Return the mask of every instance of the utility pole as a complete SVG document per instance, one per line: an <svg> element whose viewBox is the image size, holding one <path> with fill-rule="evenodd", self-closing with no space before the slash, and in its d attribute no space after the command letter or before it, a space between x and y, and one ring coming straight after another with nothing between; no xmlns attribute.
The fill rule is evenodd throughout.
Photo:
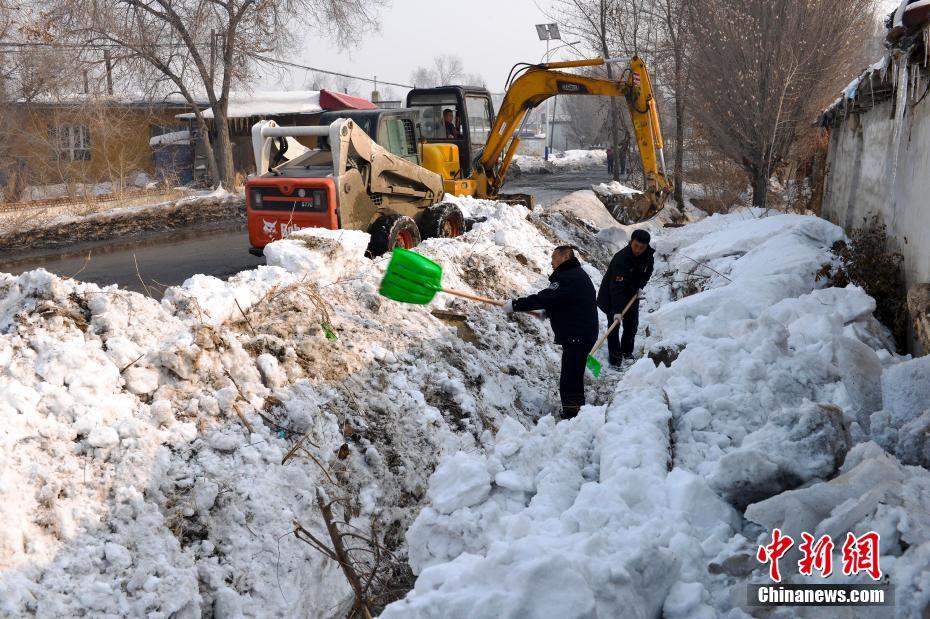
<svg viewBox="0 0 930 619"><path fill-rule="evenodd" d="M107 94L109 95L113 95L112 66L112 63L109 49L104 49L104 56L106 72Z"/></svg>

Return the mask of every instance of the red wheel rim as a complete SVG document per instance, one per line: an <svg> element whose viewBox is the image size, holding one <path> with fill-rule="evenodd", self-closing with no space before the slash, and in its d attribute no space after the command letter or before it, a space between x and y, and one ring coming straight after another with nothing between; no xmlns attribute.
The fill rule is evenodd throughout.
<svg viewBox="0 0 930 619"><path fill-rule="evenodd" d="M398 232L397 239L395 246L399 246L404 249L412 249L414 245L412 233L408 230L402 230Z"/></svg>
<svg viewBox="0 0 930 619"><path fill-rule="evenodd" d="M443 223L441 232L443 237L448 238L456 237L461 235L461 227L458 221L451 218L446 218Z"/></svg>

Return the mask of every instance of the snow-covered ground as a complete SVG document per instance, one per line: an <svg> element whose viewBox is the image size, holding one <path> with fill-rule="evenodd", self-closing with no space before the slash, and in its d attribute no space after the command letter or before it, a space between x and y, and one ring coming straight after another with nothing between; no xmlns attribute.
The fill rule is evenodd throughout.
<svg viewBox="0 0 930 619"><path fill-rule="evenodd" d="M384 617L745 617L745 582L764 580L754 550L775 525L786 531L882 532L882 566L896 586L896 617L918 617L930 601L930 473L914 465L927 459L927 363L887 353L888 335L870 316L875 303L859 289L824 289L814 276L842 231L821 219L743 211L668 230L650 221L657 254L656 276L647 290L641 348L674 360L668 368L642 358L624 375L611 371L588 385L590 405L573 421L555 423L558 353L545 322L441 295L429 306L398 305L376 294L387 261L363 259L366 234L304 230L267 248L268 265L224 280L199 275L168 291L162 301L34 271L17 277L0 274L0 520L0 616L344 616L353 596L337 565L294 537L295 522L325 540L315 490L348 499L351 523L366 531L373 521L385 547L408 560L418 577L414 590L386 610ZM612 252L623 245L630 229L604 220L589 199L579 219L558 208L536 210L462 198L457 200L469 216L487 218L462 238L427 241L417 250L444 265L444 285L502 299L545 286L553 244L568 241L580 247L595 285Z"/></svg>
<svg viewBox="0 0 930 619"><path fill-rule="evenodd" d="M529 155L516 155L512 161L522 173L533 174L598 167L606 167L606 150L597 149L595 150L568 150L564 152L557 152L550 156L548 161L541 157Z"/></svg>
<svg viewBox="0 0 930 619"><path fill-rule="evenodd" d="M295 521L323 536L314 490L319 484L349 498L359 526L374 518L387 548L404 553L403 535L425 498L427 481L442 453L483 452L500 426L513 419L528 426L554 408L558 352L546 324L531 316L506 317L497 309L441 297L429 308L385 301L376 290L387 261L362 258L368 237L364 233L307 231L267 248L268 265L224 280L198 275L166 293L162 302L112 287L103 288L37 271L18 276L0 275L0 483L5 500L0 503L0 615L153 615L293 616L334 614L351 593L337 566L292 535ZM460 239L427 241L418 249L446 266L445 284L501 299L546 283L550 251L560 237L550 223L565 219L490 202L461 199L467 213L488 218ZM467 315L466 321L444 321L430 313L434 308ZM596 231L580 228L571 239L593 247ZM299 440L307 452L282 461Z"/></svg>
<svg viewBox="0 0 930 619"><path fill-rule="evenodd" d="M886 331L871 317L875 302L857 288L823 289L813 275L831 257L827 250L842 234L839 228L817 218L742 211L663 233L657 239L657 276L647 290L646 349L679 354L668 368L642 358L620 379L607 406L588 406L577 419L556 424L550 417L531 427L508 421L486 453L447 456L430 481L431 506L423 510L408 533L411 566L419 576L414 591L386 611L383 617L748 617L746 583L767 581L767 568L755 560L756 551L776 526L798 540L804 531L843 540L847 532L881 534L881 566L896 588L894 617L923 618L930 601L930 474L925 468L904 465L873 440L911 464L927 464L930 397L930 362L894 357ZM794 609L777 610L767 617L889 617L889 609ZM781 561L789 582L826 582L797 576L796 555ZM839 570L827 582L870 582L868 576L844 577Z"/></svg>

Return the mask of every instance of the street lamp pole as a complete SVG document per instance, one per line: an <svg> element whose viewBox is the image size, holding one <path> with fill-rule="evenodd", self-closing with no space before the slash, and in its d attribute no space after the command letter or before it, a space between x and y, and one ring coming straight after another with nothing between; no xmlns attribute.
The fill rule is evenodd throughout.
<svg viewBox="0 0 930 619"><path fill-rule="evenodd" d="M552 23L546 24L535 24L539 40L545 40L547 45L546 59L548 60L550 40L561 40L558 24ZM552 124L549 113L550 109L549 99L547 99L546 111L547 131L547 144L544 151L544 159L548 161L550 146L552 142L551 138Z"/></svg>

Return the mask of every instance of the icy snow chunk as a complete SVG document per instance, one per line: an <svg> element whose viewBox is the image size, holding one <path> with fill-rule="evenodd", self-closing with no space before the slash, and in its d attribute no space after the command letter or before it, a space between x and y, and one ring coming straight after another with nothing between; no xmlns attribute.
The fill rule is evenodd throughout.
<svg viewBox="0 0 930 619"><path fill-rule="evenodd" d="M222 587L217 591L213 609L213 616L217 619L240 619L244 616L242 608L242 603L239 593L228 587Z"/></svg>
<svg viewBox="0 0 930 619"><path fill-rule="evenodd" d="M925 356L890 367L885 372L882 379L882 393L884 409L888 414L890 423L896 427L900 427L919 416L930 407L930 356Z"/></svg>
<svg viewBox="0 0 930 619"><path fill-rule="evenodd" d="M928 408L921 416L912 420L899 429L897 445L894 452L902 462L906 464L921 466L925 468L930 468L930 402L924 403Z"/></svg>
<svg viewBox="0 0 930 619"><path fill-rule="evenodd" d="M698 528L705 529L715 526L722 522L727 523L735 529L739 528L740 516L731 506L720 499L711 489L703 478L679 468L675 468L668 475L665 486L668 497L669 506L680 511L686 521Z"/></svg>
<svg viewBox="0 0 930 619"><path fill-rule="evenodd" d="M831 406L808 403L797 409L789 409L770 415L768 423L745 438L741 446L719 458L709 483L732 504L739 508L797 486L812 479L825 478L834 473L842 463L849 448L850 439L842 417L842 411Z"/></svg>
<svg viewBox="0 0 930 619"><path fill-rule="evenodd" d="M133 366L124 372L123 375L127 391L136 395L149 394L155 391L158 387L160 374L158 370L152 368Z"/></svg>
<svg viewBox="0 0 930 619"><path fill-rule="evenodd" d="M87 438L88 445L99 448L110 447L118 444L120 439L117 430L108 426L96 426L90 433Z"/></svg>
<svg viewBox="0 0 930 619"><path fill-rule="evenodd" d="M745 513L746 518L770 529L779 527L792 535L798 535L802 532L830 533L836 539L846 533L855 522L849 522L851 514L854 520L857 513L864 514L873 509L899 486L904 477L904 472L894 458L885 453L873 443L865 443L856 446L849 452L845 469L834 479L804 488L785 492L749 506ZM827 520L833 515L833 523Z"/></svg>
<svg viewBox="0 0 930 619"><path fill-rule="evenodd" d="M471 506L484 501L491 491L491 479L482 458L459 451L451 457L444 460L430 477L428 495L432 504L440 513L449 514L460 508Z"/></svg>
<svg viewBox="0 0 930 619"><path fill-rule="evenodd" d="M868 432L870 415L882 407L882 390L881 381L883 369L880 361L874 350L858 340L846 337L840 337L835 339L835 361L852 406L854 417L864 429Z"/></svg>
<svg viewBox="0 0 930 619"><path fill-rule="evenodd" d="M131 566L132 560L129 550L124 546L117 543L109 542L104 545L104 554L107 561L113 565L121 569L125 569Z"/></svg>
<svg viewBox="0 0 930 619"><path fill-rule="evenodd" d="M219 488L218 484L208 479L201 478L196 481L193 488L192 493L195 510L202 515L208 513L214 505L219 492Z"/></svg>
<svg viewBox="0 0 930 619"><path fill-rule="evenodd" d="M277 388L286 383L286 377L281 369L277 358L267 353L263 353L255 360L264 385L269 388Z"/></svg>
<svg viewBox="0 0 930 619"><path fill-rule="evenodd" d="M321 287L335 282L351 273L355 274L365 269L367 260L364 256L371 238L367 233L355 230L331 230L316 228L308 228L291 233L286 240L277 241L266 246L264 252L268 265L281 267L292 273L304 275Z"/></svg>
<svg viewBox="0 0 930 619"><path fill-rule="evenodd" d="M215 450L225 453L230 453L235 451L243 443L238 437L222 433L222 432L218 431L211 433L207 440L208 445Z"/></svg>

